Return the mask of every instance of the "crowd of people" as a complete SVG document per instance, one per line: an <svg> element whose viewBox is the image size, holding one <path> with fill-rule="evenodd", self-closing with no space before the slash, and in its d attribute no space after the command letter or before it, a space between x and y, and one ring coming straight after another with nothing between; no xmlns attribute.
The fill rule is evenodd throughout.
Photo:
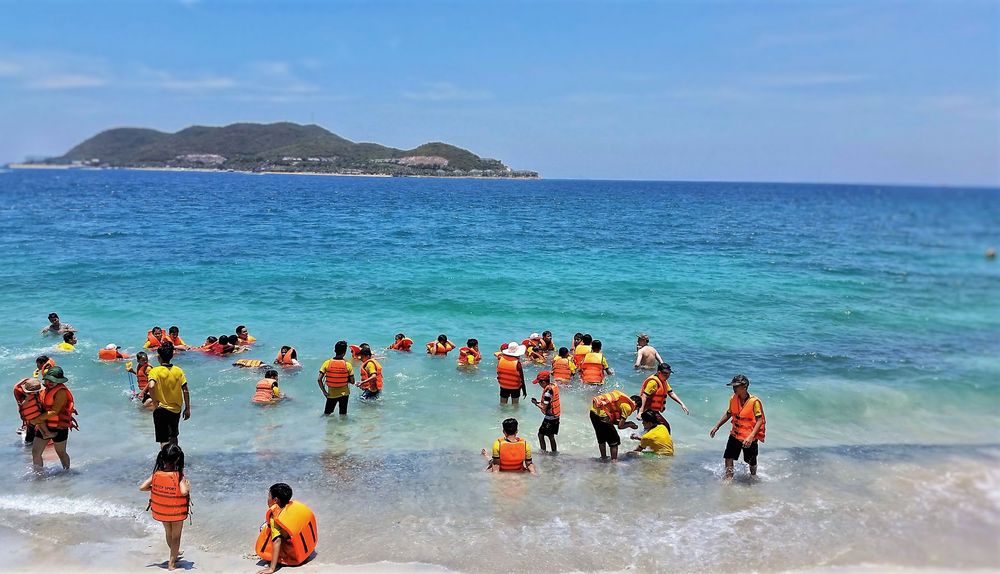
<svg viewBox="0 0 1000 574"><path fill-rule="evenodd" d="M130 356L111 342L97 353L102 361L124 361L127 372L134 377L133 399L152 413L153 433L159 448L153 472L138 488L150 492L149 509L154 519L163 523L169 552L168 569L176 566L183 522L189 516L190 484L184 475L184 454L179 445L180 421L191 418L191 398L184 369L172 363L177 353L187 351L223 356L251 350L256 340L242 324L231 334L209 337L199 346L190 346L181 338L178 326L151 328L133 366ZM531 383L539 386L539 396L530 400L543 417L537 434L539 449L555 453L562 414L560 389L578 379L581 384L599 386L613 372L604 356L602 342L585 333L575 333L571 347L556 348L550 330L503 344L494 352L500 405L519 405L519 399L528 395L524 364L543 366ZM686 414L690 411L669 382L673 371L643 333L637 336L634 369L649 371L632 396L616 389L593 396L589 413L602 461L617 462L622 429L644 430L629 437L637 443L631 454L674 455L670 425L665 414L669 398ZM38 356L33 373L13 386L25 443L31 445L33 468L42 475L44 450L51 444L64 470L71 467L66 447L70 431L77 428L76 406L67 375L51 356ZM258 539L258 555L270 564L260 572L269 573L280 565L301 565L314 550L317 536L315 515L301 502L291 502L292 490L287 484L278 483L269 488L267 517ZM383 367L368 344L350 345L342 339L334 344L333 356L320 365L316 382L325 399L324 415L347 415L352 385L362 390L362 401L378 400L383 388ZM757 473L758 443L765 439L765 419L761 400L748 392L750 380L740 373L727 384L733 391L728 406L709 434L712 438L727 421L732 424L724 454L726 480L733 479L735 462L742 455L752 477ZM509 417L501 423L502 436L481 453L489 460L485 469L491 472L536 472L530 443L519 435L519 421ZM234 366L263 370L251 400L259 404L273 404L288 398L278 386L279 370L301 368L296 348L284 344L271 364L258 359L236 359ZM62 337L57 350L75 352L76 330L52 312L42 334ZM470 338L457 353L460 369L478 368L483 359L478 340ZM445 356L457 348L444 333L424 346L428 355ZM399 332L387 351L412 352L413 340ZM152 367L148 355L155 354L158 365Z"/></svg>

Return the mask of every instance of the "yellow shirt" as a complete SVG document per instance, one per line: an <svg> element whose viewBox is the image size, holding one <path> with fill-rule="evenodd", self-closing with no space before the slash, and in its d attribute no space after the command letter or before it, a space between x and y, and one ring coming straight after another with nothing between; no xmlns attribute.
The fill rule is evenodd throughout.
<svg viewBox="0 0 1000 574"><path fill-rule="evenodd" d="M341 388L335 388L327 387L327 398L338 398L350 395L350 384L349 384ZM322 365L319 372L325 374L330 363L333 359L327 359ZM351 362L344 359L346 369L349 375L353 375L353 366Z"/></svg>
<svg viewBox="0 0 1000 574"><path fill-rule="evenodd" d="M639 447L648 448L655 454L672 456L674 453L672 438L669 432L664 425L660 424L651 429L641 436Z"/></svg>
<svg viewBox="0 0 1000 574"><path fill-rule="evenodd" d="M182 388L187 386L186 377L182 369L176 366L161 366L151 368L148 372L148 380L156 382L152 390L152 397L159 406L175 413L181 413L183 399Z"/></svg>
<svg viewBox="0 0 1000 574"><path fill-rule="evenodd" d="M654 375L647 380L642 389L642 393L652 396L656 392L659 381L658 377ZM668 381L662 381L666 389L666 393L673 391Z"/></svg>
<svg viewBox="0 0 1000 574"><path fill-rule="evenodd" d="M580 344L575 348L574 355L585 355L592 352L592 347L589 345Z"/></svg>
<svg viewBox="0 0 1000 574"><path fill-rule="evenodd" d="M620 410L620 418L617 420L623 420L627 418L632 414L633 410L628 404L619 403L618 405ZM602 408L597 408L592 406L589 412L593 413L602 418L609 418L607 412Z"/></svg>
<svg viewBox="0 0 1000 574"><path fill-rule="evenodd" d="M274 540L280 538L284 539L288 539L289 537L275 522L274 517L269 520L269 527L271 531L271 539Z"/></svg>
<svg viewBox="0 0 1000 574"><path fill-rule="evenodd" d="M75 346L64 341L60 343L56 346L58 350L66 351L70 352L75 350Z"/></svg>
<svg viewBox="0 0 1000 574"><path fill-rule="evenodd" d="M495 459L499 459L500 455L500 447L501 439L497 439L493 444L492 449L492 457ZM526 441L524 441L525 449L525 463L532 461L532 457L530 444Z"/></svg>

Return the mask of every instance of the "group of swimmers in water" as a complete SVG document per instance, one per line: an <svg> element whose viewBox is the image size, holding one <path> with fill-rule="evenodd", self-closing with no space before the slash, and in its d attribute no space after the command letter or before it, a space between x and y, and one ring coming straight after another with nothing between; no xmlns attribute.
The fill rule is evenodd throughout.
<svg viewBox="0 0 1000 574"><path fill-rule="evenodd" d="M170 555L167 565L172 570L176 564L183 522L189 515L190 484L184 476L184 455L178 444L180 419L190 419L190 398L184 371L172 363L176 351L199 351L214 355L228 355L249 350L257 340L240 324L234 334L207 338L202 346L187 346L176 327L149 329L143 351L136 354L136 367L126 361L127 371L136 378L135 399L152 412L155 440L161 445L152 474L139 488L150 493L149 507L155 520L163 522ZM543 418L537 434L540 449L556 453L561 413L560 388L577 378L585 385L602 385L606 376L614 374L602 352L602 342L585 333L576 333L571 347L556 348L549 330L503 344L494 352L500 405L515 404L528 394L523 364L547 365L531 382L540 386L539 397L530 399ZM688 414L688 408L669 384L672 369L649 343L647 334L637 336L635 368L654 370L641 383L638 394L628 395L616 389L593 397L589 413L602 461L618 461L619 430L640 428L628 418L635 414L644 430L629 437L638 443L631 454L673 455L673 442L665 412L668 398ZM20 380L14 388L26 444L31 442L34 470L42 472L42 451L51 443L65 470L71 465L65 446L70 430L77 427L75 403L64 372L49 356L38 356L33 377ZM300 502L291 503L291 487L280 482L269 489L266 523L257 540L258 556L270 564L260 572L268 574L280 565L301 565L316 548L316 519L311 510ZM316 381L326 400L324 415L347 414L351 385L363 390L362 400L377 400L383 388L382 366L367 343L354 346L339 340L334 346L334 356L321 364ZM752 476L756 476L758 443L764 441L765 421L761 400L748 392L750 380L741 373L726 384L734 390L727 409L709 434L712 438L727 421L733 424L724 455L726 480L732 480L735 461L742 455ZM489 472L536 472L529 443L519 435L519 421L510 417L501 423L502 433L489 450L483 449ZM264 377L256 384L252 402L269 405L285 398L278 385L278 369L301 368L294 346L282 346L272 364L255 359L237 359L235 366L264 370ZM459 368L476 368L484 359L477 340L469 338L456 355ZM53 313L42 333L61 335L65 344L75 345L75 330ZM424 346L428 355L445 356L457 348L444 333ZM99 360L122 361L131 358L118 346L110 343L98 352ZM386 350L412 352L413 340L399 332ZM148 354L154 351L159 365L151 368ZM361 363L356 376L354 361Z"/></svg>

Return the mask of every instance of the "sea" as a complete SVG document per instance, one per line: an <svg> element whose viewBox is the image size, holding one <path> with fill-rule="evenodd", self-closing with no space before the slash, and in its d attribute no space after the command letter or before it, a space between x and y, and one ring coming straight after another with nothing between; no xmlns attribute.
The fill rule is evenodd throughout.
<svg viewBox="0 0 1000 574"><path fill-rule="evenodd" d="M151 327L177 325L189 345L245 325L258 341L242 358L272 361L283 344L296 347L303 369L279 376L289 400L266 408L250 403L260 372L232 367L233 359L187 351L173 361L187 373L193 410L179 430L192 488L193 516L182 537L188 569L213 556L231 559L247 573L270 484L284 482L317 513L320 539L313 565L367 565L467 572L763 572L838 569L1000 569L1000 418L1000 263L983 255L1000 241L1000 190L947 187L616 181L375 178L104 170L10 170L0 174L0 302L0 379L10 386L32 373L37 355L49 354L64 368L76 400L80 428L67 441L73 469L63 473L51 452L42 478L34 476L11 393L0 409L0 538L12 553L4 569L28 568L43 555L70 564L113 555L129 556L117 566L134 572L167 558L162 529L146 512L147 495L136 488L150 474L157 451L151 416L130 401L130 381L121 364L97 361L97 351L111 342L135 354ZM563 388L558 455L539 452L536 435L542 414L530 404L499 406L493 350L546 329L564 347L579 330L601 340L614 373L598 389L575 382ZM624 430L620 462L601 463L587 411L593 396L616 388L633 395L648 373L634 370L635 340L642 331L674 370L671 383L691 414L667 401L676 450L674 457L625 456L635 443ZM363 401L355 388L347 416L325 416L316 374L337 340L371 344L384 365L384 391L377 401ZM722 480L727 424L713 440L708 433L728 406L730 378L741 372L763 404L768 426L755 481L740 461L732 484ZM535 476L486 473L483 455L511 416L534 448ZM427 357L421 346L443 333L459 346L476 337L486 358L476 370L457 369L455 356ZM38 334L52 311L79 331L76 352L55 351L56 338ZM398 331L415 340L415 353L385 351ZM526 365L529 382L540 367Z"/></svg>

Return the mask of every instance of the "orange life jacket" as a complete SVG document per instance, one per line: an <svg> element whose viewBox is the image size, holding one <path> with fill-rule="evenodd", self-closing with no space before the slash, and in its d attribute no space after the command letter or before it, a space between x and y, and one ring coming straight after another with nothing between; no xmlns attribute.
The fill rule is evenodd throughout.
<svg viewBox="0 0 1000 574"><path fill-rule="evenodd" d="M255 391L252 401L256 403L268 403L272 402L274 398L273 387L275 380L273 379L263 379L256 384Z"/></svg>
<svg viewBox="0 0 1000 574"><path fill-rule="evenodd" d="M349 373L347 369L347 362L342 359L331 359L327 367L325 374L326 385L330 388L340 388L347 387L349 383Z"/></svg>
<svg viewBox="0 0 1000 574"><path fill-rule="evenodd" d="M555 346L554 341L550 340L547 344L544 339L539 339L539 344L542 350L547 351L551 351L555 350Z"/></svg>
<svg viewBox="0 0 1000 574"><path fill-rule="evenodd" d="M128 358L128 356L119 352L118 350L114 349L107 349L105 348L98 351L98 357L100 360L111 361L115 361L124 358Z"/></svg>
<svg viewBox="0 0 1000 574"><path fill-rule="evenodd" d="M592 347L589 345L583 345L582 343L574 349L574 356L573 354L574 362L578 368L581 366L587 354L592 351Z"/></svg>
<svg viewBox="0 0 1000 574"><path fill-rule="evenodd" d="M520 389L523 381L523 375L519 368L519 360L515 357L510 357L501 354L497 364L497 377L500 388L505 389Z"/></svg>
<svg viewBox="0 0 1000 574"><path fill-rule="evenodd" d="M147 342L148 348L155 349L161 346L166 340L165 333L163 339L157 339L153 334L152 330L147 332Z"/></svg>
<svg viewBox="0 0 1000 574"><path fill-rule="evenodd" d="M14 386L14 393L18 404L20 417L23 422L27 423L36 419L43 414L43 407L40 398L40 393L25 393L21 388L20 383Z"/></svg>
<svg viewBox="0 0 1000 574"><path fill-rule="evenodd" d="M366 384L363 389L372 392L380 392L383 387L383 378L381 365L375 359L369 359L362 364L362 376L365 377L370 376L366 368L368 364L374 364L375 368L375 380Z"/></svg>
<svg viewBox="0 0 1000 574"><path fill-rule="evenodd" d="M604 411L611 423L616 424L622 417L621 406L626 406L628 412L625 416L634 412L636 405L629 397L617 390L594 397L592 401L592 406L596 409Z"/></svg>
<svg viewBox="0 0 1000 574"><path fill-rule="evenodd" d="M284 353L279 352L275 360L275 363L280 366L290 366L294 364L293 353L295 353L295 349L290 347L289 350Z"/></svg>
<svg viewBox="0 0 1000 574"><path fill-rule="evenodd" d="M582 362L579 366L582 382L588 384L599 384L603 383L605 374L603 365L604 361L603 353L598 352L588 352Z"/></svg>
<svg viewBox="0 0 1000 574"><path fill-rule="evenodd" d="M756 423L756 419L753 408L755 403L760 404L759 400L756 396L750 395L744 404L740 406L738 397L734 394L730 399L729 411L732 423L731 436L735 437L737 440L744 441L749 437ZM761 415L762 423L754 440L764 443L766 421L764 417L763 409L761 404Z"/></svg>
<svg viewBox="0 0 1000 574"><path fill-rule="evenodd" d="M273 558L273 543L270 525L271 519L289 537L282 540L279 558L279 565L296 566L304 563L314 551L318 540L318 526L314 513L304 504L297 501L291 501L283 508L276 505L270 507L265 516L265 522L257 538L255 549L256 553L262 560L269 561Z"/></svg>
<svg viewBox="0 0 1000 574"><path fill-rule="evenodd" d="M543 387L542 392L542 399L544 399L544 395L547 390L551 390L552 394L551 400L548 409L544 414L550 416L561 417L560 390L558 384L554 383L550 383L549 387Z"/></svg>
<svg viewBox="0 0 1000 574"><path fill-rule="evenodd" d="M164 333L163 337L165 341L172 343L175 346L186 346L186 343L184 341L179 335L175 337L170 335L169 333Z"/></svg>
<svg viewBox="0 0 1000 574"><path fill-rule="evenodd" d="M47 417L46 424L49 428L64 429L77 428L76 420L73 415L76 414L74 398L72 394L64 384L60 383L48 389L44 389L41 393L41 401L43 409L43 413L48 411L52 408L57 391L62 390L66 393L67 397L66 403L62 410Z"/></svg>
<svg viewBox="0 0 1000 574"><path fill-rule="evenodd" d="M54 359L49 358L40 368L35 370L33 374L34 378L41 380L45 373L50 369L56 365Z"/></svg>
<svg viewBox="0 0 1000 574"><path fill-rule="evenodd" d="M522 472L526 470L525 466L526 454L526 443L523 437L517 437L515 442L509 442L506 437L499 437L499 469L503 472Z"/></svg>
<svg viewBox="0 0 1000 574"><path fill-rule="evenodd" d="M151 511L152 519L163 522L174 522L186 520L189 514L190 496L180 494L180 474L175 471L154 471L152 479L149 502L147 509Z"/></svg>
<svg viewBox="0 0 1000 574"><path fill-rule="evenodd" d="M352 359L357 360L361 358L360 354L361 348L360 346L352 345L349 346L351 353Z"/></svg>
<svg viewBox="0 0 1000 574"><path fill-rule="evenodd" d="M467 347L463 347L459 349L458 364L461 365L476 365L481 359L481 353L477 350Z"/></svg>
<svg viewBox="0 0 1000 574"><path fill-rule="evenodd" d="M138 364L135 368L137 385L140 393L144 392L148 385L148 370L151 368L148 362L143 364Z"/></svg>
<svg viewBox="0 0 1000 574"><path fill-rule="evenodd" d="M570 367L570 358L565 358L555 357L552 362L552 379L559 379L569 381L572 377L572 371Z"/></svg>
<svg viewBox="0 0 1000 574"><path fill-rule="evenodd" d="M409 352L413 343L412 339L405 337L402 340L396 341L391 345L388 349Z"/></svg>
<svg viewBox="0 0 1000 574"><path fill-rule="evenodd" d="M667 387L659 378L655 373L646 378L641 385L640 392L643 392L648 382L653 380L657 383L657 387L653 394L651 394L646 402L647 410L658 412L663 412L665 409L665 402L667 395Z"/></svg>
<svg viewBox="0 0 1000 574"><path fill-rule="evenodd" d="M429 353L433 355L446 355L455 347L450 344L444 344L434 341L436 342L431 342L426 345Z"/></svg>

